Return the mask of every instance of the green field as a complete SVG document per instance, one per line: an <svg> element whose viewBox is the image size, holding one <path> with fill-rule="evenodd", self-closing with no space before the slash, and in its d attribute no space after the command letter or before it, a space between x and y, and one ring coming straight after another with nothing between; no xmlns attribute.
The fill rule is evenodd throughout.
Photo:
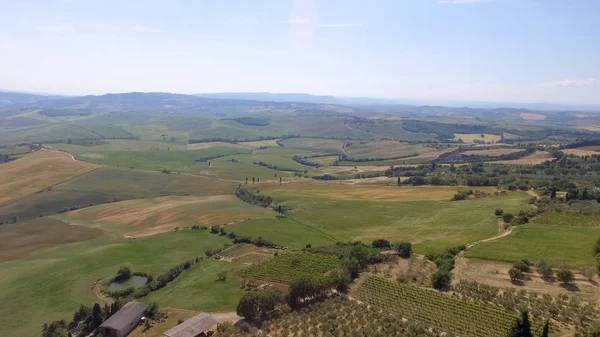
<svg viewBox="0 0 600 337"><path fill-rule="evenodd" d="M293 208L289 218L318 229L333 236L339 241L352 241L359 240L366 242L382 237L394 241L407 240L413 242L415 250L420 253L437 252L461 244L466 244L495 235L498 231L498 219L494 215L494 209L500 208L513 213L530 208L525 204L528 197L525 193L510 193L510 195L460 201L448 201L458 188L436 187L414 188L412 194L410 188L402 189L378 186L353 186L333 183L324 185L267 186L262 193L273 197L276 203L282 203ZM442 199L445 194L449 195L446 200Z"/></svg>
<svg viewBox="0 0 600 337"><path fill-rule="evenodd" d="M562 263L567 263L569 267L576 270L586 267L594 267L595 261L592 251L593 246L600 235L600 228L563 226L535 224L526 224L516 228L511 235L497 240L478 245L467 251L466 257L509 262L514 262L526 259L532 262L544 259L554 267L558 267Z"/></svg>
<svg viewBox="0 0 600 337"><path fill-rule="evenodd" d="M147 238L132 240L117 239L110 235L88 241L62 245L37 252L27 258L0 263L0 311L0 336L32 336L40 334L42 323L58 319L69 319L81 303L92 304L99 301L91 290L97 280L114 276L120 265L129 265L133 270L157 275L186 260L204 255L205 250L220 247L230 241L226 238L212 235L205 231L187 231L171 232ZM201 263L193 268L202 268Z"/></svg>
<svg viewBox="0 0 600 337"><path fill-rule="evenodd" d="M562 226L585 227L600 227L600 216L596 215L573 214L569 214L553 212L551 213L546 213L539 216L534 219L534 222L542 224Z"/></svg>
<svg viewBox="0 0 600 337"><path fill-rule="evenodd" d="M172 307L191 310L214 312L218 312L233 311L245 291L241 286L242 279L238 276L236 272L241 267L240 263L219 261L207 259L195 265L164 288L150 294L144 300L149 302L154 301L158 303L160 307ZM224 271L228 273L226 281L218 281L217 274Z"/></svg>
<svg viewBox="0 0 600 337"><path fill-rule="evenodd" d="M242 277L252 279L285 283L289 283L303 276L323 276L328 272L341 268L342 262L337 256L329 255L306 253L289 253L280 255L269 260L250 267L241 271L240 273Z"/></svg>
<svg viewBox="0 0 600 337"><path fill-rule="evenodd" d="M276 244L295 249L299 249L303 248L308 244L315 246L323 246L333 244L337 241L332 236L320 230L291 219L283 218L285 219L259 219L246 221L227 226L227 230L233 232L239 236L245 236L254 238L261 237L267 238Z"/></svg>

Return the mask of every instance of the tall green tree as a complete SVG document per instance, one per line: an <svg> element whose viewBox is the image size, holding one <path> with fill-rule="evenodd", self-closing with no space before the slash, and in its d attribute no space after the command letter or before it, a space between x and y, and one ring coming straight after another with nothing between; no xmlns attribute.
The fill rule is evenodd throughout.
<svg viewBox="0 0 600 337"><path fill-rule="evenodd" d="M542 337L549 337L549 322L547 319L546 322L545 322L541 336Z"/></svg>
<svg viewBox="0 0 600 337"><path fill-rule="evenodd" d="M92 309L92 314L91 318L90 331L94 331L97 327L101 325L104 320L104 318L101 307L98 303L95 303Z"/></svg>
<svg viewBox="0 0 600 337"><path fill-rule="evenodd" d="M516 319L514 324L512 328L508 331L507 337L533 337L531 330L531 325L529 320L529 316L527 311L523 311L520 317Z"/></svg>

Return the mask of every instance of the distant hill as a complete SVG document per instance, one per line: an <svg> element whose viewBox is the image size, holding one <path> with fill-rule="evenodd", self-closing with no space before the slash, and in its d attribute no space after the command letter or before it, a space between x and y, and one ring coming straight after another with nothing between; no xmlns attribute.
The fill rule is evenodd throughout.
<svg viewBox="0 0 600 337"><path fill-rule="evenodd" d="M197 94L194 96L222 99L250 100L259 101L286 102L320 103L323 104L341 104L340 100L333 96L317 95L313 95L302 93L280 93L258 92L245 92L235 93L209 93Z"/></svg>

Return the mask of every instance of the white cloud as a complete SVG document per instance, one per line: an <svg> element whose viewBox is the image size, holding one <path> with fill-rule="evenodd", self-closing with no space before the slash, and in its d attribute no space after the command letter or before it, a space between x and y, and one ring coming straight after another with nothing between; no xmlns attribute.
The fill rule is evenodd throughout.
<svg viewBox="0 0 600 337"><path fill-rule="evenodd" d="M482 3L491 2L495 0L438 0L438 3L441 4L465 4L478 3Z"/></svg>
<svg viewBox="0 0 600 337"><path fill-rule="evenodd" d="M227 20L225 22L226 25L255 25L259 23L259 20L256 18L252 17L248 17L246 18L242 18Z"/></svg>
<svg viewBox="0 0 600 337"><path fill-rule="evenodd" d="M317 27L320 28L334 28L353 27L361 27L364 25L357 23L323 23L321 24L317 24Z"/></svg>
<svg viewBox="0 0 600 337"><path fill-rule="evenodd" d="M131 28L132 31L142 33L160 33L164 32L163 30L149 27L143 25L137 24L132 27Z"/></svg>
<svg viewBox="0 0 600 337"><path fill-rule="evenodd" d="M43 33L52 34L61 34L70 33L74 31L74 29L72 25L68 24L51 24L47 25L39 25L35 26L36 29Z"/></svg>
<svg viewBox="0 0 600 337"><path fill-rule="evenodd" d="M290 19L288 21L289 24L296 24L309 23L310 21L308 18L304 17L290 17Z"/></svg>
<svg viewBox="0 0 600 337"><path fill-rule="evenodd" d="M566 79L555 81L545 82L541 84L541 86L548 87L571 87L586 86L590 86L596 83L596 79L594 78L577 78L575 79Z"/></svg>

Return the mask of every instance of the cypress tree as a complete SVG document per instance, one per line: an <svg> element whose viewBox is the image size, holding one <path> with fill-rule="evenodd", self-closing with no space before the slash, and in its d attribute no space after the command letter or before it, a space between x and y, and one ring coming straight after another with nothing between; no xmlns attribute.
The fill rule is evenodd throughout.
<svg viewBox="0 0 600 337"><path fill-rule="evenodd" d="M549 322L550 321L546 320L541 336L542 337L549 337Z"/></svg>
<svg viewBox="0 0 600 337"><path fill-rule="evenodd" d="M529 319L528 312L523 310L521 317L516 319L514 326L510 329L507 335L509 337L533 337L531 330L531 325Z"/></svg>

